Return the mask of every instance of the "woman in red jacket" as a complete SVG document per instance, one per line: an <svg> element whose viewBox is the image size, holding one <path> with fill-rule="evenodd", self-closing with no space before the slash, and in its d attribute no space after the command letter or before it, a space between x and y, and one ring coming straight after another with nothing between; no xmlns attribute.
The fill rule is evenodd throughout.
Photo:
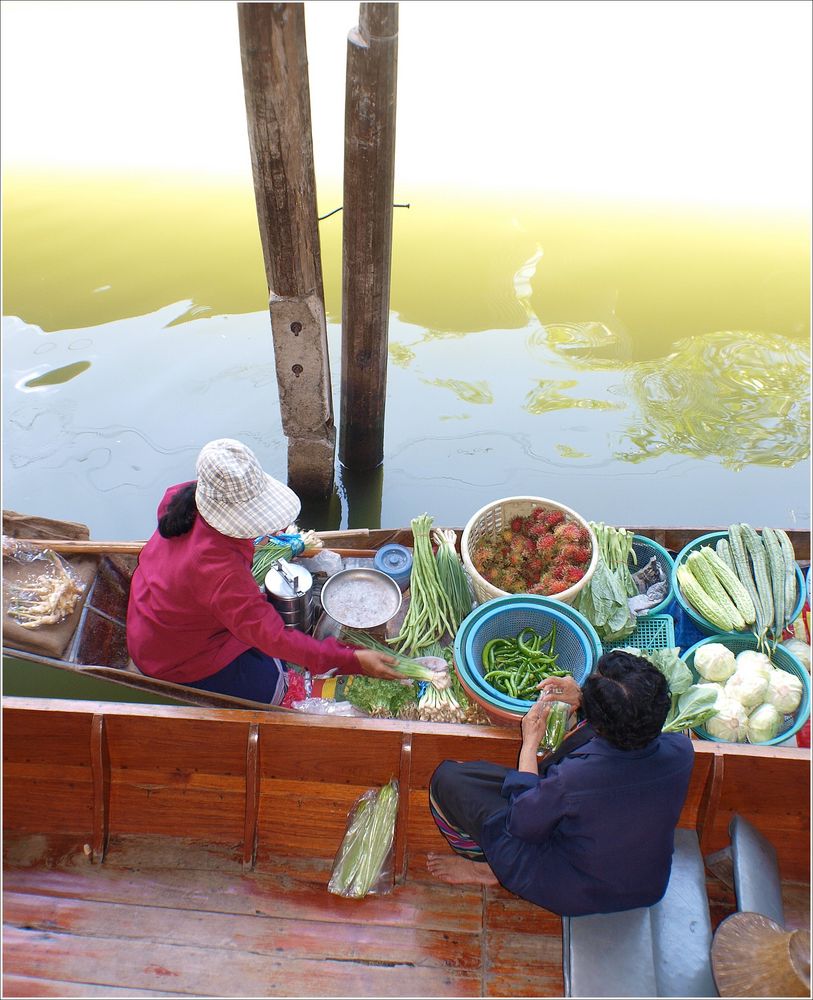
<svg viewBox="0 0 813 1000"><path fill-rule="evenodd" d="M286 629L280 616L259 589L251 571L255 537L285 530L298 516L301 503L294 492L264 472L252 450L233 439L219 439L204 446L197 460L197 480L168 488L158 510L158 528L142 550L132 581L127 616L127 642L132 660L144 674L180 684L277 705L286 694L286 661L320 673L336 667L339 673L364 673L377 678L402 679L391 667L395 659L370 650L354 648L332 639L317 640L299 631Z"/></svg>

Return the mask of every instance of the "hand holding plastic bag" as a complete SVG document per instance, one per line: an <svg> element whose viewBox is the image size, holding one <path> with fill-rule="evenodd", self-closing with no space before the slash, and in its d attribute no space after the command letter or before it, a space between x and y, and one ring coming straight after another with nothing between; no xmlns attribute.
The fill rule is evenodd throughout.
<svg viewBox="0 0 813 1000"><path fill-rule="evenodd" d="M370 789L358 799L350 813L346 832L336 856L328 888L331 893L350 898L362 898L369 893L386 894L393 889L393 841L398 802L398 782L394 779L378 791Z"/></svg>

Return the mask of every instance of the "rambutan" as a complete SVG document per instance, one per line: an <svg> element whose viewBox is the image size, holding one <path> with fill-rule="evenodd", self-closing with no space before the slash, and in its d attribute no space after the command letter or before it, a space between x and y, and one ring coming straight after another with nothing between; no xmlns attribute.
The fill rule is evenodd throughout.
<svg viewBox="0 0 813 1000"><path fill-rule="evenodd" d="M504 529L501 533L502 540L506 543L511 543L513 536L513 532L509 529Z"/></svg>
<svg viewBox="0 0 813 1000"><path fill-rule="evenodd" d="M556 546L556 540L552 535L546 534L539 537L536 544L536 549L541 555L550 557Z"/></svg>
<svg viewBox="0 0 813 1000"><path fill-rule="evenodd" d="M568 567L566 563L558 562L553 565L550 574L554 580L561 581L565 579L566 574Z"/></svg>
<svg viewBox="0 0 813 1000"><path fill-rule="evenodd" d="M574 585L580 581L584 575L584 570L576 566L571 566L566 569L565 578L566 582L570 585Z"/></svg>
<svg viewBox="0 0 813 1000"><path fill-rule="evenodd" d="M511 529L515 534L519 534L523 532L524 526L524 518L517 516L511 520Z"/></svg>
<svg viewBox="0 0 813 1000"><path fill-rule="evenodd" d="M565 521L565 515L562 511L552 510L545 515L543 522L549 528L553 528Z"/></svg>
<svg viewBox="0 0 813 1000"><path fill-rule="evenodd" d="M577 524L573 522L563 522L555 527L554 534L558 537L567 542L578 543L582 540L581 537L583 529Z"/></svg>
<svg viewBox="0 0 813 1000"><path fill-rule="evenodd" d="M543 562L542 558L538 556L534 556L529 559L526 566L527 573L533 577L538 581L541 575L543 568Z"/></svg>
<svg viewBox="0 0 813 1000"><path fill-rule="evenodd" d="M572 564L582 565L589 562L592 554L590 548L584 545L572 544L564 545L561 551L561 558Z"/></svg>
<svg viewBox="0 0 813 1000"><path fill-rule="evenodd" d="M530 521L541 522L545 517L547 513L546 509L540 506L533 509L530 514L528 520Z"/></svg>
<svg viewBox="0 0 813 1000"><path fill-rule="evenodd" d="M551 596L565 591L569 586L567 582L563 580L553 580L550 587L547 592L548 596Z"/></svg>

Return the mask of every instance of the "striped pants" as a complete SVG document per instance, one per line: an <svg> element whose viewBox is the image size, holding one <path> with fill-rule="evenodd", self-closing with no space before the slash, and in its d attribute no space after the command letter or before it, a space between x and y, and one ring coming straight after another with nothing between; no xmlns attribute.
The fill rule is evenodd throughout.
<svg viewBox="0 0 813 1000"><path fill-rule="evenodd" d="M509 769L486 761L462 762L446 760L439 765L431 778L429 792L429 808L439 830L455 853L471 861L486 862L486 857L480 845L483 824L492 814L506 808L508 803L501 793L503 781Z"/></svg>

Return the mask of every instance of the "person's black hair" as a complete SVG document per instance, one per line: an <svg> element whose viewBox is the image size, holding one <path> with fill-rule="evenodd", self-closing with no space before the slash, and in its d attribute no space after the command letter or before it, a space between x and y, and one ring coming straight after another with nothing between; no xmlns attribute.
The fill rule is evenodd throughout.
<svg viewBox="0 0 813 1000"><path fill-rule="evenodd" d="M648 660L620 649L606 652L599 660L593 673L589 675L582 687L582 703L585 717L597 734L618 749L631 750L644 747L660 734L671 704L669 689L664 675Z"/></svg>
<svg viewBox="0 0 813 1000"><path fill-rule="evenodd" d="M158 531L163 538L173 538L187 533L192 529L198 512L195 497L197 483L193 482L183 487L172 497L165 512L158 522Z"/></svg>

